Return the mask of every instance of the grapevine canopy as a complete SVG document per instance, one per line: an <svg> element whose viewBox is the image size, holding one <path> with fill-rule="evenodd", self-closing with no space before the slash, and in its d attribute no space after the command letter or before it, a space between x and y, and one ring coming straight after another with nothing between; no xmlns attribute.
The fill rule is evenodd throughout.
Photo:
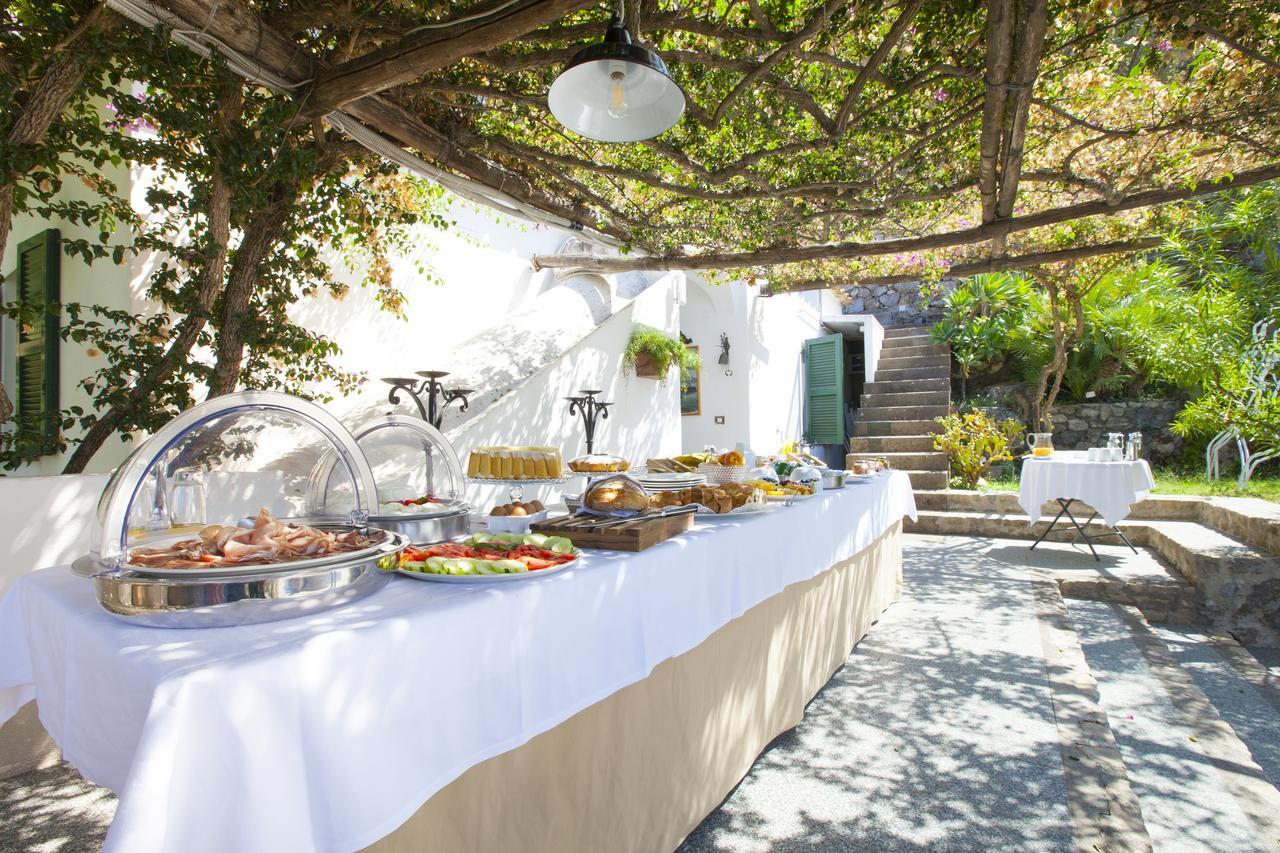
<svg viewBox="0 0 1280 853"><path fill-rule="evenodd" d="M688 99L685 118L653 141L614 145L592 142L563 129L546 109L546 91L568 58L601 36L613 6L581 0L483 0L477 3L356 0L111 0L123 12L171 26L179 38L223 50L236 67L295 97L299 123L326 119L371 144L409 151L434 168L498 192L507 203L610 238L625 249L621 256L541 257L538 265L601 269L728 269L741 278L765 274L775 285L801 287L940 276L1144 248L1151 233L1184 215L1175 201L1280 176L1280 8L1247 0L987 0L628 0L621 9L634 37L661 53Z"/></svg>

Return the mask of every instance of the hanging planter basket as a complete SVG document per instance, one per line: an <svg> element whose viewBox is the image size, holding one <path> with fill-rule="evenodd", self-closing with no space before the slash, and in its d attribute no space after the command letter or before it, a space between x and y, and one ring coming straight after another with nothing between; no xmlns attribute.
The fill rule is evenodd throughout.
<svg viewBox="0 0 1280 853"><path fill-rule="evenodd" d="M678 368L677 372L686 369L695 369L700 366L700 358L696 350L677 338L672 337L655 328L637 323L633 328L623 355L623 370L632 370L638 378L654 379L664 383L674 366Z"/></svg>
<svg viewBox="0 0 1280 853"><path fill-rule="evenodd" d="M645 352L641 352L636 357L634 369L637 377L657 380L663 377L658 371L656 363L651 355Z"/></svg>

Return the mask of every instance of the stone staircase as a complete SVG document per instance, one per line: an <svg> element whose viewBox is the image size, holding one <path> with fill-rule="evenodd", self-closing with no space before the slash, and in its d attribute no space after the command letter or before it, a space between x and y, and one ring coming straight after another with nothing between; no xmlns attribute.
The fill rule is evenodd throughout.
<svg viewBox="0 0 1280 853"><path fill-rule="evenodd" d="M950 397L950 354L946 344L934 344L926 327L887 328L874 380L865 385L846 464L865 457L886 457L893 468L907 472L915 489L944 489L950 479L946 454L934 450L932 436L938 430L933 418L947 414Z"/></svg>
<svg viewBox="0 0 1280 853"><path fill-rule="evenodd" d="M1042 639L1079 850L1267 851L1280 847L1280 691L1275 667L1269 669L1232 638L1194 628L1154 624L1133 606L1076 599L1064 590L1060 596L1043 580L1037 594L1044 626Z"/></svg>
<svg viewBox="0 0 1280 853"><path fill-rule="evenodd" d="M1146 548L1160 560L1166 572L1133 576L1117 576L1083 550L1070 577L1056 578L1066 595L1138 608L1152 621L1207 625L1222 634L1230 633L1245 642L1280 646L1280 506L1254 499L1151 495L1132 506L1129 517L1118 526L1135 546ZM1034 540L1047 530L1059 507L1046 503L1039 521L1033 526L1019 505L1016 493L916 489L917 521L904 521L906 532ZM1046 540L1050 542L1070 542L1075 530L1060 526ZM1078 502L1072 511L1083 524L1093 510ZM1091 535L1109 532L1100 519L1087 526Z"/></svg>

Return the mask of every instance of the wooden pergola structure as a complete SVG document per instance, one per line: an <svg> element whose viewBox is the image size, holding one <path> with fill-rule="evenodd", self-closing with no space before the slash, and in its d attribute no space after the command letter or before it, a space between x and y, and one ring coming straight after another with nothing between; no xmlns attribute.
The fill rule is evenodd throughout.
<svg viewBox="0 0 1280 853"><path fill-rule="evenodd" d="M677 269L763 271L792 289L914 280L923 263L940 263L951 276L1147 249L1162 204L1280 177L1280 57L1274 57L1280 14L1244 0L1152 0L1130 3L1024 0L907 0L693 3L641 0L622 7L631 32L664 55L688 98L684 121L659 139L614 147L574 137L546 111L545 89L570 55L599 37L611 8L584 0L484 0L473 4L233 0L109 0L113 8L138 21L162 24L195 49L221 51L236 71L296 98L299 120L323 121L459 190L518 214L571 227L626 253L539 257L536 266L611 271Z"/></svg>

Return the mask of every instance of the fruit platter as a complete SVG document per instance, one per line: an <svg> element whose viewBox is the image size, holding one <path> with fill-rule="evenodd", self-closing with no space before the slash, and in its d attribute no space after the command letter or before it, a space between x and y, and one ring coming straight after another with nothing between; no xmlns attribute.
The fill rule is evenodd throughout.
<svg viewBox="0 0 1280 853"><path fill-rule="evenodd" d="M521 580L550 575L578 564L583 554L568 538L535 533L526 534L478 533L460 541L447 542L426 547L408 547L395 558L387 558L381 568L420 580L450 583L468 583Z"/></svg>

